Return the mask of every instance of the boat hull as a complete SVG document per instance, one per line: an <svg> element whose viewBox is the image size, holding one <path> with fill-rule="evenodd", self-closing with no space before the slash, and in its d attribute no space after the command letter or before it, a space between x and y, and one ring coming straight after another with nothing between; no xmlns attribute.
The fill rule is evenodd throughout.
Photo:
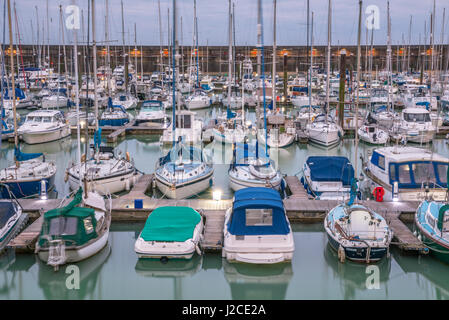
<svg viewBox="0 0 449 320"><path fill-rule="evenodd" d="M21 133L19 130L19 134L21 138L25 143L30 144L39 144L54 141L65 138L71 134L70 129L68 125L65 125L65 126L49 132L25 132Z"/></svg>
<svg viewBox="0 0 449 320"><path fill-rule="evenodd" d="M81 261L86 259L94 255L98 252L105 247L108 241L109 233L109 229L103 233L103 235L93 242L85 246L78 248L66 248L65 253L67 258L65 263L69 263ZM45 248L39 248L38 255L40 260L47 262L49 255L49 250Z"/></svg>
<svg viewBox="0 0 449 320"><path fill-rule="evenodd" d="M47 195L54 187L55 174L43 179L39 179L26 181L16 181L18 180L10 181L0 181L2 184L6 184L9 188L10 192L17 198L24 198L36 196L40 194L41 185L41 181L44 180L46 181ZM10 197L8 191L4 188L0 187L0 197L3 199L9 199Z"/></svg>
<svg viewBox="0 0 449 320"><path fill-rule="evenodd" d="M141 174L132 171L124 174L108 178L96 179L92 180L88 180L87 185L88 190L93 190L97 191L100 195L104 195L117 193L125 190L129 187L130 189L136 182ZM69 184L71 190L77 190L79 187L79 178L71 174L68 174L68 178Z"/></svg>
<svg viewBox="0 0 449 320"><path fill-rule="evenodd" d="M204 176L194 181L188 182L173 186L168 183L157 174L155 174L156 180L156 184L159 190L167 197L171 199L184 199L189 198L202 192L209 188L212 184L213 171Z"/></svg>
<svg viewBox="0 0 449 320"><path fill-rule="evenodd" d="M355 248L349 247L343 247L345 252L345 256L348 260L359 262L363 262L363 263L367 261L367 248L359 247ZM380 260L385 257L388 251L387 247L372 247L370 251L369 262L376 262ZM338 252L339 246L340 248L340 243L337 241L328 233L328 240L331 246L331 248Z"/></svg>

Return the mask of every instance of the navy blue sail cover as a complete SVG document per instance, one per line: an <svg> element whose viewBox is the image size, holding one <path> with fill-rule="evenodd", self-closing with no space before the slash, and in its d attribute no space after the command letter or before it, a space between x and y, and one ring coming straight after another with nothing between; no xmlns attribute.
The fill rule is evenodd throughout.
<svg viewBox="0 0 449 320"><path fill-rule="evenodd" d="M233 204L233 213L228 225L229 232L233 235L284 235L290 233L290 228L286 217L282 200L278 192L269 188L255 187L253 188L247 188L236 191ZM272 209L272 225L246 225L246 209Z"/></svg>
<svg viewBox="0 0 449 320"><path fill-rule="evenodd" d="M17 161L25 161L37 158L43 155L43 153L23 153L19 148L15 148L14 154Z"/></svg>
<svg viewBox="0 0 449 320"><path fill-rule="evenodd" d="M350 186L352 178L354 178L354 169L348 158L344 157L336 156L312 156L305 160L310 169L311 173L311 179L314 181L341 181L343 185Z"/></svg>

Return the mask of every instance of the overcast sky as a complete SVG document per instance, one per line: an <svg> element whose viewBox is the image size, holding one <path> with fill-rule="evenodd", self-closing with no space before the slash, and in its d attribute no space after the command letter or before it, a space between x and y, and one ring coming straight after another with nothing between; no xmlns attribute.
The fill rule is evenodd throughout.
<svg viewBox="0 0 449 320"><path fill-rule="evenodd" d="M390 0L390 8L392 24L392 43L396 45L404 40L408 44L410 18L412 15L412 29L411 35L412 43L424 42L425 37L424 29L427 21L427 43L429 43L430 26L430 15L433 9L433 0ZM160 41L158 10L158 0L123 0L124 6L125 34L127 43L134 44L134 23L137 28L137 45L159 45ZM197 10L200 45L228 45L228 0L197 0ZM306 7L307 0L277 0L277 45L306 45L307 12ZM358 0L332 0L332 45L357 44ZM46 0L15 0L21 42L25 44L36 43L37 29L36 6L38 9L40 37L42 42L42 27L44 27L45 41L47 41ZM237 45L255 45L257 35L257 0L232 0L235 4L235 32ZM193 0L177 0L178 15L178 39L185 45L192 45L193 23ZM87 29L87 0L66 0L62 1L48 0L50 43L57 43L60 36L59 19L59 4L64 8L74 2L83 9L85 25ZM314 44L327 44L328 0L310 0L310 10L314 12ZM379 29L374 31L374 44L387 44L387 0L364 0L363 5L362 28L362 44L366 42L365 11L368 5L376 5L380 11ZM120 0L109 0L110 39L122 44L121 7ZM447 9L444 37L444 43L449 43L449 0L436 0L435 42L439 43L442 36L443 10ZM271 45L273 38L273 0L262 0L264 10L263 14L264 30L264 45ZM105 31L105 0L96 0L97 41L103 40ZM172 0L160 0L161 7L162 31L163 41L167 44L168 8L172 13ZM66 42L72 41L72 33L66 30ZM5 0L1 0L1 13L3 22L3 4ZM182 35L179 22L182 16ZM170 26L173 21L170 15ZM13 7L13 23L15 24ZM6 29L8 28L6 17ZM6 37L8 43L8 31ZM13 26L15 36L16 30Z"/></svg>

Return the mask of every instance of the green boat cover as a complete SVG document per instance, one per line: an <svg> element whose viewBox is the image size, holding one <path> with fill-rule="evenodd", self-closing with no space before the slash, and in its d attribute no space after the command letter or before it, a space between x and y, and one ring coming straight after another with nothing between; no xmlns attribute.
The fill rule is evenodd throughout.
<svg viewBox="0 0 449 320"><path fill-rule="evenodd" d="M183 242L193 237L193 233L196 226L201 220L201 215L193 209L189 207L170 207L160 207L154 210L149 216L141 233L141 237L146 241L182 242Z"/></svg>
<svg viewBox="0 0 449 320"><path fill-rule="evenodd" d="M85 218L89 216L93 216L95 212L93 208L76 207L82 202L82 195L83 191L80 187L74 198L67 206L50 210L45 213L44 216L45 219L49 219L60 216Z"/></svg>

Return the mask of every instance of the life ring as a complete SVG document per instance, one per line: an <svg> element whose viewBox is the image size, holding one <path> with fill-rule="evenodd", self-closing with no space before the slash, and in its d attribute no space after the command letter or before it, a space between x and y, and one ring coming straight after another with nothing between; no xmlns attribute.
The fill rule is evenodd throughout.
<svg viewBox="0 0 449 320"><path fill-rule="evenodd" d="M385 192L384 188L379 186L380 187L376 187L373 191L373 195L378 203L383 201L383 197L385 193Z"/></svg>

